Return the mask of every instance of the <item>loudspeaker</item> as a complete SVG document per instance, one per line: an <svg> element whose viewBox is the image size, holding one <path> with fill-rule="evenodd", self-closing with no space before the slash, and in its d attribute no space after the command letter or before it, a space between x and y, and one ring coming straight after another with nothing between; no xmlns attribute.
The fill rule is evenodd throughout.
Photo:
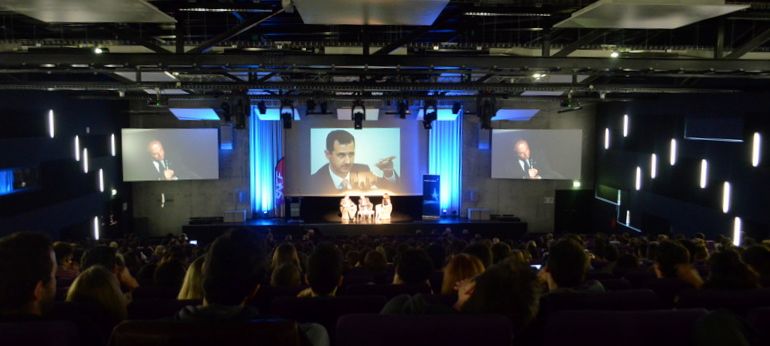
<svg viewBox="0 0 770 346"><path fill-rule="evenodd" d="M590 233L594 232L592 228L592 212L591 207L594 201L594 190L555 190L554 218L555 216L554 229L554 233Z"/></svg>

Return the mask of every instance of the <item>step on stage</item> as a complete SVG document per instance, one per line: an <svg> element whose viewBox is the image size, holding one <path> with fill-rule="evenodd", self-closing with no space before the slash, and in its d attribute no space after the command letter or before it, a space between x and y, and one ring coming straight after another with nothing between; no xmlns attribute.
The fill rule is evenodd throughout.
<svg viewBox="0 0 770 346"><path fill-rule="evenodd" d="M311 223L298 221L279 219L255 219L240 223L191 224L183 226L183 231L193 240L197 240L199 245L208 244L221 234L232 229L247 229L266 233L271 230L280 240L287 235L291 235L298 240L308 229L313 229L323 237L352 237L366 234L376 236L396 236L417 235L419 230L422 235L440 235L445 229L450 228L454 234L459 235L465 230L470 234L479 234L484 238L497 237L508 239L520 239L527 231L527 223L519 221L485 220L471 220L460 218L443 218L435 220L394 221L390 223L366 224L331 222L315 222Z"/></svg>

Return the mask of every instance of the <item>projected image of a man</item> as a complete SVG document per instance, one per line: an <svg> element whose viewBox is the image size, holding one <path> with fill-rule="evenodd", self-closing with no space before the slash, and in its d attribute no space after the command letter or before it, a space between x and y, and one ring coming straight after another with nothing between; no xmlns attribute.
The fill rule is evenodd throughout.
<svg viewBox="0 0 770 346"><path fill-rule="evenodd" d="M514 144L514 150L518 158L518 165L514 168L520 168L521 170L520 174L516 174L519 176L526 179L543 179L538 169L534 167L534 163L531 158L531 150L528 142L524 139L518 139Z"/></svg>
<svg viewBox="0 0 770 346"><path fill-rule="evenodd" d="M174 170L170 168L169 163L165 156L165 151L162 142L156 139L149 141L147 149L152 159L152 163L158 180L179 180Z"/></svg>
<svg viewBox="0 0 770 346"><path fill-rule="evenodd" d="M376 165L383 173L383 177L379 177L372 173L368 165L355 163L356 142L352 134L344 130L333 130L327 136L324 154L329 162L317 170L312 176L312 182L315 190L336 191L356 189L363 190L386 188L397 181L398 177L394 170L393 160L396 156L390 156L379 161Z"/></svg>

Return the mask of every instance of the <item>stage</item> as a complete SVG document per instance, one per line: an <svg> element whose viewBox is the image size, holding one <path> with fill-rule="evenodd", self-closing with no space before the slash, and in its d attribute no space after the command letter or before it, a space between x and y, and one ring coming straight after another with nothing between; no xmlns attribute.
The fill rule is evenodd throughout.
<svg viewBox="0 0 770 346"><path fill-rule="evenodd" d="M456 236L467 232L469 235L479 234L483 237L498 237L506 239L520 239L527 231L527 223L522 221L484 220L470 220L462 218L443 218L435 220L419 220L374 224L366 224L331 222L312 222L291 221L277 219L255 219L240 223L192 224L183 226L183 230L191 240L197 240L200 245L207 244L227 230L243 228L266 233L271 230L275 236L281 239L287 235L291 235L296 238L302 236L308 229L313 229L322 237L330 238L359 236L364 234L376 236L404 236L420 234L424 236L433 235L439 236L448 227Z"/></svg>

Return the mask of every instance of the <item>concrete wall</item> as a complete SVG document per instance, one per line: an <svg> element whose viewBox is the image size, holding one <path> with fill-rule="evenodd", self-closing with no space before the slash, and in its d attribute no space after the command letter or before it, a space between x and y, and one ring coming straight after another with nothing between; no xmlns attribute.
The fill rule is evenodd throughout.
<svg viewBox="0 0 770 346"><path fill-rule="evenodd" d="M490 136L489 130L480 130L478 117L466 116L464 121L463 166L463 198L461 216L467 216L467 208L486 208L493 214L513 214L527 222L529 232L548 232L553 230L554 222L554 191L558 189L572 189L572 181L533 181L491 178L491 150L478 150L479 136ZM582 144L583 162L581 169L581 181L583 188L592 189L595 172L595 124L596 106L588 105L579 111L564 113L557 113L559 106L557 102L550 103L523 103L517 106L521 108L541 108L540 112L528 122L512 122L506 121L494 122L493 127L501 129L582 129L583 140Z"/></svg>
<svg viewBox="0 0 770 346"><path fill-rule="evenodd" d="M220 150L220 180L157 182L142 182L132 183L133 210L136 232L142 235L156 236L181 232L182 225L187 224L190 217L202 217L223 216L226 210L243 209L249 210L249 141L248 130L233 130L233 150ZM131 114L131 128L175 128L218 127L220 122L179 121L170 114L158 113ZM166 205L161 208L161 194L165 195Z"/></svg>

